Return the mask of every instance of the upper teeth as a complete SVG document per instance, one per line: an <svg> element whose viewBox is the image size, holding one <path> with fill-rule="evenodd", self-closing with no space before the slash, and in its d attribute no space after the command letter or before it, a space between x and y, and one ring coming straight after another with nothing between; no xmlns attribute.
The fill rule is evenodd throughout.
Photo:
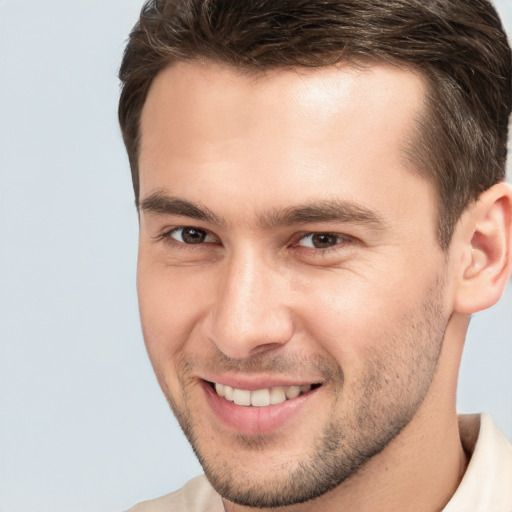
<svg viewBox="0 0 512 512"><path fill-rule="evenodd" d="M311 389L311 385L306 384L301 386L295 385L287 387L280 386L252 391L235 388L223 384L215 383L215 389L218 395L238 405L247 406L263 407L281 403L288 399L296 398L302 393L306 393Z"/></svg>

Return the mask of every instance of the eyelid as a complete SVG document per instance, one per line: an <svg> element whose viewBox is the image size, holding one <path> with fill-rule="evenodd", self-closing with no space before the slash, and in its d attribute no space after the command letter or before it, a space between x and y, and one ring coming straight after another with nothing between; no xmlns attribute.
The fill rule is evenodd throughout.
<svg viewBox="0 0 512 512"><path fill-rule="evenodd" d="M339 249L343 245L347 243L351 243L355 242L355 238L351 236L346 234L327 231L313 231L300 234L292 245L309 250L326 252L326 251ZM329 247L323 248L314 247L302 245L299 243L308 237L312 237L316 235L323 235L335 237L338 241L337 243Z"/></svg>
<svg viewBox="0 0 512 512"><path fill-rule="evenodd" d="M212 238L211 234L209 231L202 229L189 226L185 226L187 227L179 227L172 230L169 234L169 236L180 243L184 243L188 245L196 245L196 244L188 244L184 241L182 236L181 235L182 240L179 240L173 236L176 233L182 232L182 235L185 230L193 230L197 232L198 233L204 233L205 239L200 242L196 242L198 246L199 245L203 243L210 243L207 239L208 238Z"/></svg>
<svg viewBox="0 0 512 512"><path fill-rule="evenodd" d="M161 233L157 234L152 237L157 241L163 241L171 245L184 249L198 249L204 245L219 244L223 244L216 234L205 228L192 225L175 225L164 228ZM318 230L298 233L294 236L288 247L311 252L323 253L324 254L329 252L343 249L347 244L351 244L357 241L353 236L333 231L328 231ZM172 235L184 229L192 229L206 233L207 240L195 243L188 243L180 240ZM316 235L325 235L335 237L338 241L331 246L325 247L313 247L300 244L306 238L315 236Z"/></svg>
<svg viewBox="0 0 512 512"><path fill-rule="evenodd" d="M218 237L208 229L203 228L191 225L183 225L179 226L174 226L165 228L162 232L153 237L157 241L164 241L171 244L188 248L192 248L195 246L200 246L205 244L220 243ZM172 235L177 232L186 229L193 229L197 231L204 232L208 238L210 237L214 240L210 241L204 241L193 244L178 240Z"/></svg>

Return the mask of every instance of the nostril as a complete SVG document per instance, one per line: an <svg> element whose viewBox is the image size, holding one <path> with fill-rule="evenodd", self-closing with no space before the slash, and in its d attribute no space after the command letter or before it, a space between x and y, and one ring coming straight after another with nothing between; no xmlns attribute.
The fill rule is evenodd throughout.
<svg viewBox="0 0 512 512"><path fill-rule="evenodd" d="M251 356L255 356L278 349L282 347L281 343L272 342L270 343L264 343L260 344L252 349L251 348L250 355Z"/></svg>

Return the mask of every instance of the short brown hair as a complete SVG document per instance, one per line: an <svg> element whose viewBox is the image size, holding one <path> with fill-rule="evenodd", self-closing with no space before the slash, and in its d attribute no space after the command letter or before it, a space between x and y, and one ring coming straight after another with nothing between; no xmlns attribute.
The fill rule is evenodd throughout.
<svg viewBox="0 0 512 512"><path fill-rule="evenodd" d="M119 119L130 162L136 200L139 194L138 155L141 112L153 79L163 69L176 61L210 60L249 70L295 66L311 67L328 66L344 61L354 62L373 61L408 67L423 74L429 86L426 114L418 122L418 129L407 149L407 155L420 174L435 184L439 200L438 239L444 250L448 247L457 221L466 207L488 188L505 178L508 122L511 106L511 55L506 36L496 11L487 0L149 0L143 8L140 18L130 35L120 70L122 89L119 105Z"/></svg>

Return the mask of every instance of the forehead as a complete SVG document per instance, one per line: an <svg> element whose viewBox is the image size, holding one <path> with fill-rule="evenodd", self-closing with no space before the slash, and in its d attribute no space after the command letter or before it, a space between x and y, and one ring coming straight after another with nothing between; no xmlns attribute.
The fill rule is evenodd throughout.
<svg viewBox="0 0 512 512"><path fill-rule="evenodd" d="M211 137L217 134L224 139L228 133L217 133L220 123L225 130L231 128L239 133L240 127L257 129L269 119L265 116L271 112L273 120L290 121L287 127L290 133L294 123L299 130L306 127L301 123L296 123L300 118L314 120L319 128L329 128L328 123L342 116L349 117L352 112L370 115L367 125L376 123L380 117L399 128L410 121L410 115L422 109L425 90L425 81L419 74L407 69L383 65L355 65L343 64L330 67L273 69L262 71L243 71L227 65L207 62L203 63L178 62L158 73L152 84L141 115L142 140L143 144L149 137L152 126L165 124L170 128L168 113L173 112L174 124L184 128L189 128ZM182 138L187 136L188 132L182 133Z"/></svg>
<svg viewBox="0 0 512 512"><path fill-rule="evenodd" d="M258 73L243 73L228 66L209 63L177 63L161 72L151 86L141 117L140 174L141 198L162 189L200 203L215 190L221 206L228 200L242 202L248 207L260 208L263 195L267 204L278 207L297 200L330 199L334 190L348 199L359 199L371 202L392 187L403 188L405 173L413 177L403 148L415 130L416 120L422 113L425 95L425 81L413 72L392 66L376 65L355 67L346 65L312 69L279 69ZM426 191L430 187L415 175L415 186Z"/></svg>

